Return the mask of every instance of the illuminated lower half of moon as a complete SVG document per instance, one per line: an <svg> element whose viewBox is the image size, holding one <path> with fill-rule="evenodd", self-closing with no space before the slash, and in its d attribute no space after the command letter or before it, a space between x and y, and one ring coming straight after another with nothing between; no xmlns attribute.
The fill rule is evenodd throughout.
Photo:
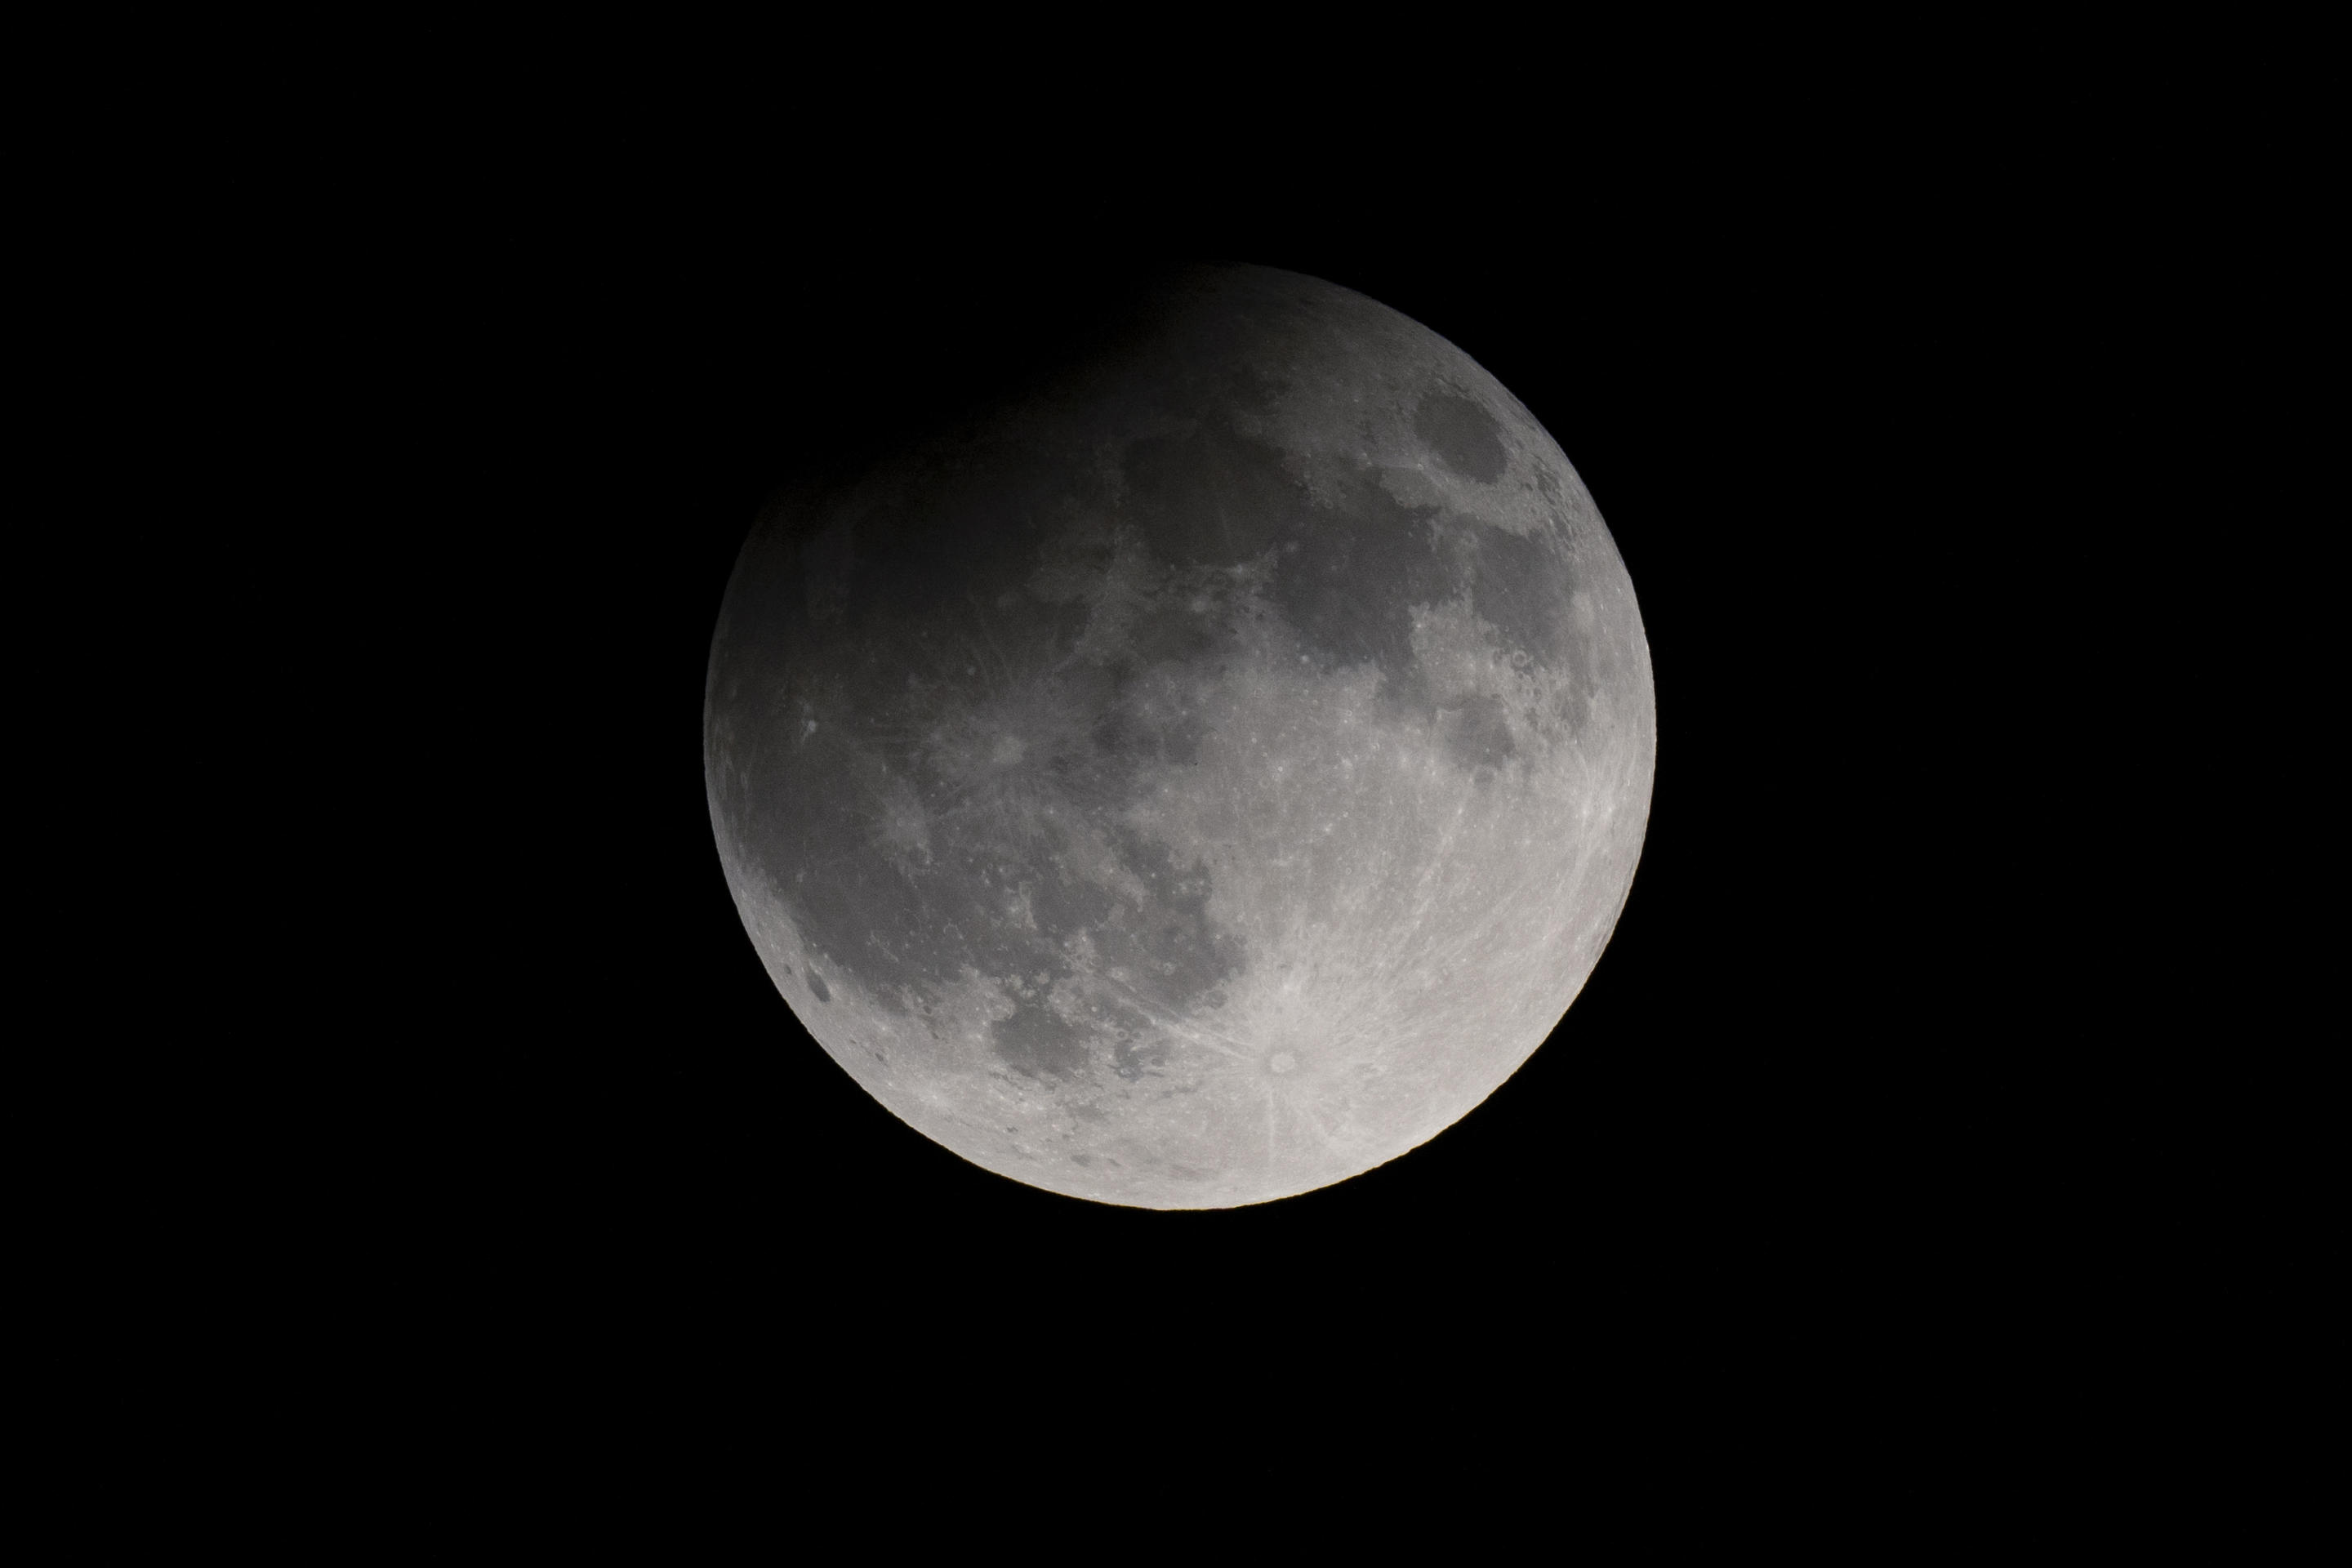
<svg viewBox="0 0 2352 1568"><path fill-rule="evenodd" d="M1648 651L1626 570L1581 485L1548 435L1489 375L1437 336L1357 294L1285 273L1226 268L1171 282L1097 358L1055 384L847 478L786 492L761 521L738 563L714 640L705 717L706 773L720 858L749 931L778 988L817 1040L860 1085L908 1124L989 1171L1083 1199L1160 1208L1227 1207L1299 1194L1369 1170L1431 1139L1491 1094L1552 1032L1597 963L1628 892L1647 822L1655 731Z"/></svg>

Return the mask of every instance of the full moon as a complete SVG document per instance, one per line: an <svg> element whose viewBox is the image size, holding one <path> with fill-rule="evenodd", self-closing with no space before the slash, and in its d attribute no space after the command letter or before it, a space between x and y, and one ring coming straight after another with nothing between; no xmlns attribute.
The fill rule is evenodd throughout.
<svg viewBox="0 0 2352 1568"><path fill-rule="evenodd" d="M1630 576L1588 492L1552 438L1496 380L1435 332L1346 288L1265 268L1208 268L1156 283L1088 354L845 476L788 486L756 521L729 584L709 654L704 721L707 794L720 861L746 928L779 992L833 1059L899 1119L969 1161L1024 1184L1094 1201L1160 1209L1222 1208L1296 1195L1363 1173L1428 1142L1488 1097L1549 1037L1589 977L1622 910L1645 835L1656 742L1651 659Z"/></svg>

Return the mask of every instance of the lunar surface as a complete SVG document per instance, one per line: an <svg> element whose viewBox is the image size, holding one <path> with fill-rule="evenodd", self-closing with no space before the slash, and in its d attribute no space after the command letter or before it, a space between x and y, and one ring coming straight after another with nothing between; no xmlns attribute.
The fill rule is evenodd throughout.
<svg viewBox="0 0 2352 1568"><path fill-rule="evenodd" d="M756 522L729 586L711 649L705 709L705 776L719 852L745 924L779 991L839 1066L906 1123L987 1170L1065 1194L1150 1208L1223 1208L1293 1195L1358 1174L1424 1143L1493 1093L1549 1036L1586 982L1621 913L1644 837L1656 737L1651 662L1633 586L1610 533L1557 444L1494 378L1432 331L1353 291L1286 272L1230 267L1165 279L1092 356L855 474L786 490Z"/></svg>

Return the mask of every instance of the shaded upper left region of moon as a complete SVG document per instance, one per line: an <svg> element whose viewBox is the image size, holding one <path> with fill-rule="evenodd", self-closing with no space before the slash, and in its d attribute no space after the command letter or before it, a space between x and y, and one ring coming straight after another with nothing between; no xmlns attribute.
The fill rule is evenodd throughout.
<svg viewBox="0 0 2352 1568"><path fill-rule="evenodd" d="M847 476L788 488L757 521L730 583L710 653L705 711L706 782L719 853L744 922L775 984L820 1045L868 1092L912 1127L991 1172L1082 1199L1159 1208L1230 1207L1296 1194L1357 1174L1415 1148L1477 1106L1549 1036L1591 972L1625 900L1645 831L1656 736L1650 658L1630 577L1587 492L1551 437L1493 377L1434 332L1351 290L1278 270L1199 268L1157 285L1088 360Z"/></svg>

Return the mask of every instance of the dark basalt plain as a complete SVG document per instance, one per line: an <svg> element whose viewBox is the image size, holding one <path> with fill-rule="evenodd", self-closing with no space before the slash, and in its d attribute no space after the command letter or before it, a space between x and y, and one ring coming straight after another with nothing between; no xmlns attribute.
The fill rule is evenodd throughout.
<svg viewBox="0 0 2352 1568"><path fill-rule="evenodd" d="M825 1049L897 1115L969 1159L1024 1182L1093 1199L1160 1207L1227 1206L1306 1191L1393 1158L1459 1119L1541 1043L1588 976L1623 902L1645 824L1655 735L1648 653L1625 568L1580 483L1547 434L1491 377L1434 333L1347 289L1265 268L1201 268L1159 283L1088 355L949 428L778 497L744 546L713 640L706 708L706 768L714 829L738 906L779 988Z"/></svg>

